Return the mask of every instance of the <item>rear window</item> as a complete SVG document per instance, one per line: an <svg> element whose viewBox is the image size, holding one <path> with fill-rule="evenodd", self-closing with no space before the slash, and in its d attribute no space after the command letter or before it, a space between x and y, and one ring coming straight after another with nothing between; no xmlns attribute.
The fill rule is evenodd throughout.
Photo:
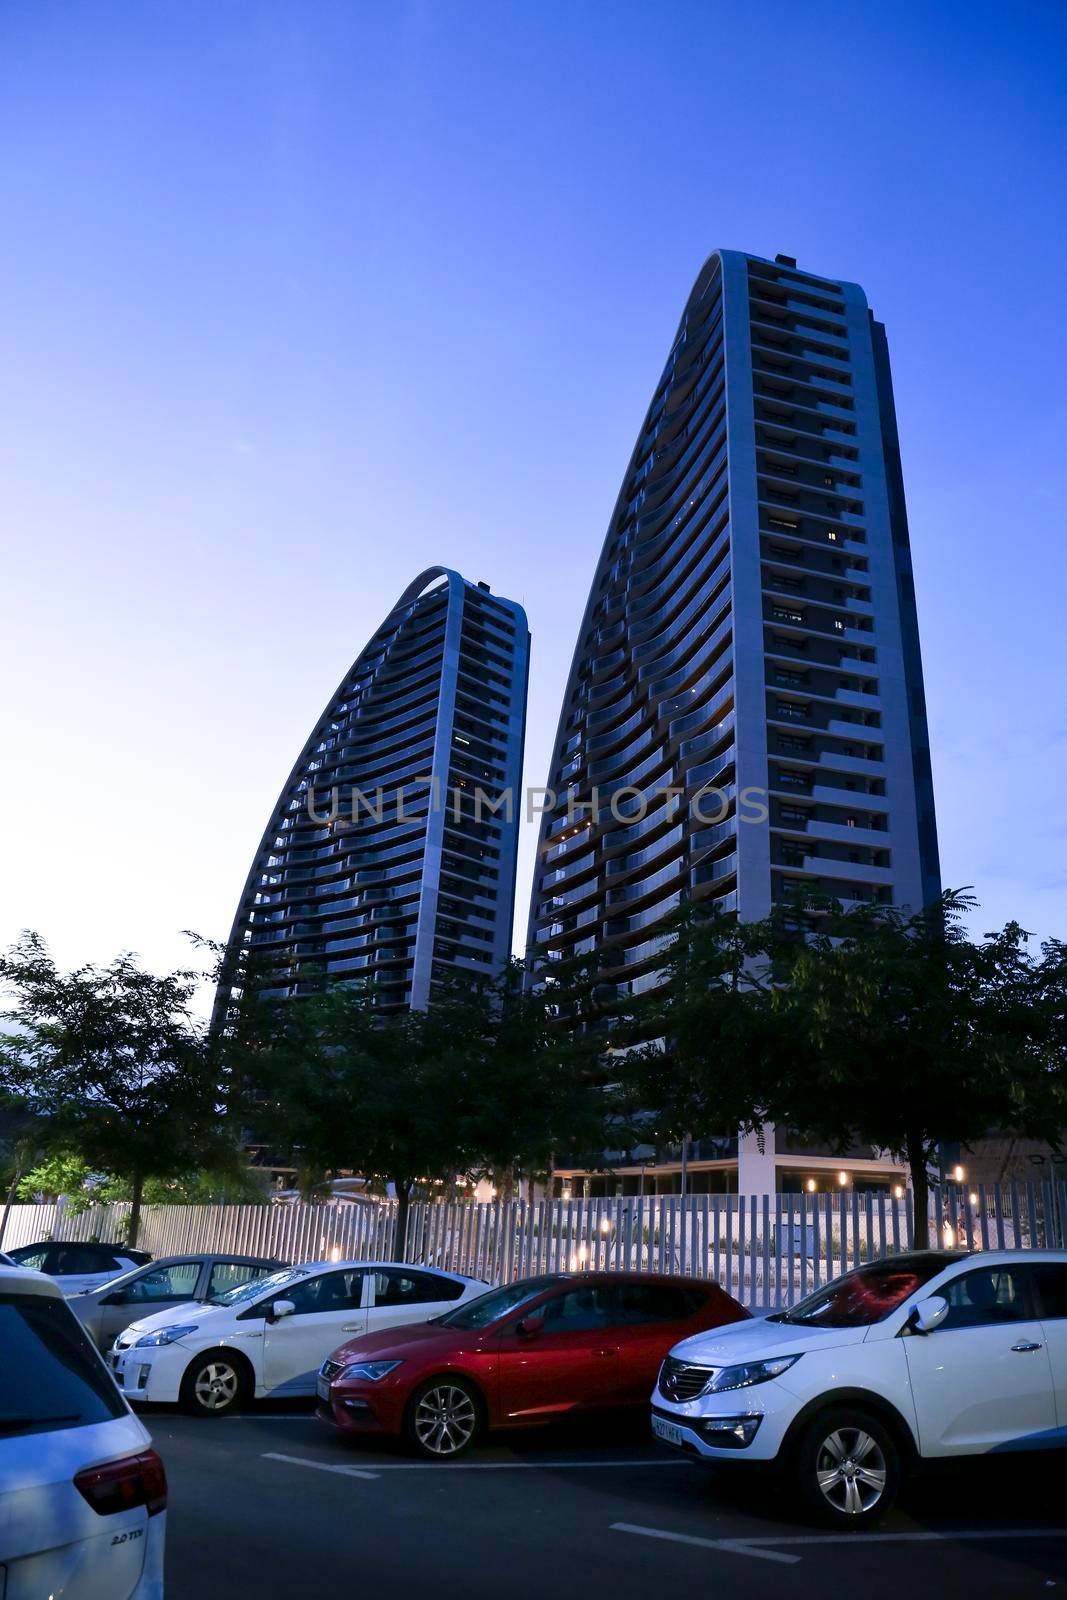
<svg viewBox="0 0 1067 1600"><path fill-rule="evenodd" d="M10 1252L10 1258L19 1265L33 1270L44 1271L52 1247L47 1244L41 1244L20 1247Z"/></svg>
<svg viewBox="0 0 1067 1600"><path fill-rule="evenodd" d="M1047 1320L1060 1319L1067 1319L1067 1263L1035 1263L1032 1270L1040 1295L1040 1309L1042 1317Z"/></svg>
<svg viewBox="0 0 1067 1600"><path fill-rule="evenodd" d="M107 1421L126 1414L126 1407L78 1320L63 1300L51 1295L3 1291L0 1296L0 1438L14 1434L40 1433Z"/></svg>
<svg viewBox="0 0 1067 1600"><path fill-rule="evenodd" d="M48 1267L50 1273L57 1276L68 1275L85 1275L111 1271L118 1273L123 1270L123 1263L114 1252L89 1245L75 1243L53 1246L53 1255Z"/></svg>
<svg viewBox="0 0 1067 1600"><path fill-rule="evenodd" d="M629 1324L684 1321L696 1313L705 1304L705 1296L699 1292L679 1285L630 1283L618 1286L616 1293L622 1322Z"/></svg>

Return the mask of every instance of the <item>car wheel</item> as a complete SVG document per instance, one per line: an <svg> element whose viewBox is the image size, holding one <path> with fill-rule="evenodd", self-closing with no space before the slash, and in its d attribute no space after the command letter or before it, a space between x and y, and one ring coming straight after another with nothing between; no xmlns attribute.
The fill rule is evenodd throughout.
<svg viewBox="0 0 1067 1600"><path fill-rule="evenodd" d="M894 1504L900 1481L900 1457L894 1441L882 1423L869 1412L847 1408L832 1408L818 1414L806 1428L800 1440L795 1462L801 1490L809 1507L820 1521L840 1528L859 1529L879 1521Z"/></svg>
<svg viewBox="0 0 1067 1600"><path fill-rule="evenodd" d="M405 1433L410 1444L419 1455L432 1460L454 1459L468 1449L478 1436L482 1422L481 1398L472 1385L461 1377L443 1376L424 1383L412 1397L405 1416Z"/></svg>
<svg viewBox="0 0 1067 1600"><path fill-rule="evenodd" d="M247 1371L242 1361L224 1351L207 1352L190 1365L183 1380L181 1392L182 1406L190 1413L200 1416L222 1416L232 1411L246 1399L250 1388Z"/></svg>

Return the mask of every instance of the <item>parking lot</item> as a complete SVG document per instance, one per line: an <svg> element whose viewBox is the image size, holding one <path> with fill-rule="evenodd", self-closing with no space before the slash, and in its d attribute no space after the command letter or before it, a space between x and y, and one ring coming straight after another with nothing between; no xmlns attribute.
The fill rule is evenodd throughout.
<svg viewBox="0 0 1067 1600"><path fill-rule="evenodd" d="M421 1464L389 1444L339 1441L305 1409L266 1405L240 1415L208 1422L158 1408L143 1414L168 1468L168 1600L199 1600L205 1593L237 1600L261 1600L265 1592L311 1596L361 1593L482 1597L626 1597L714 1588L724 1596L819 1595L860 1591L867 1600L904 1594L1029 1595L1067 1583L1067 1467L1058 1453L942 1469L910 1487L884 1528L874 1534L826 1535L790 1515L789 1495L777 1481L760 1476L733 1483L649 1443L643 1421L502 1436L453 1465Z"/></svg>

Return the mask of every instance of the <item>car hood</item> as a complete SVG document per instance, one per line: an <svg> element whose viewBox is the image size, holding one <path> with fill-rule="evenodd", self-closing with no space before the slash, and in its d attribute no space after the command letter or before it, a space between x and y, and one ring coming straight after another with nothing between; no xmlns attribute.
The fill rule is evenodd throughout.
<svg viewBox="0 0 1067 1600"><path fill-rule="evenodd" d="M421 1357L431 1354L435 1345L445 1354L482 1345L489 1330L445 1327L432 1323L414 1323L400 1326L353 1338L332 1352L330 1360L349 1362L362 1359Z"/></svg>
<svg viewBox="0 0 1067 1600"><path fill-rule="evenodd" d="M742 1321L692 1336L673 1347L670 1354L680 1360L711 1366L728 1365L775 1356L799 1354L814 1348L827 1349L863 1342L869 1330L866 1326L843 1328L808 1326L773 1321L765 1316Z"/></svg>
<svg viewBox="0 0 1067 1600"><path fill-rule="evenodd" d="M208 1305L202 1302L192 1301L169 1305L163 1310L144 1316L129 1324L121 1336L125 1338L127 1334L136 1333L138 1336L165 1327L188 1321L193 1314L199 1324L207 1317L213 1317L229 1308Z"/></svg>

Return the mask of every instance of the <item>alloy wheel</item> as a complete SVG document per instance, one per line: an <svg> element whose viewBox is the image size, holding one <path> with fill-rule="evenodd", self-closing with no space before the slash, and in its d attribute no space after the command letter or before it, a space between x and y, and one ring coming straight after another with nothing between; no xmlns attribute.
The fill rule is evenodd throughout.
<svg viewBox="0 0 1067 1600"><path fill-rule="evenodd" d="M861 1427L842 1427L833 1431L823 1439L816 1453L816 1480L820 1491L835 1512L848 1516L858 1516L873 1510L883 1496L888 1478L888 1466L883 1452L877 1441Z"/></svg>
<svg viewBox="0 0 1067 1600"><path fill-rule="evenodd" d="M204 1365L197 1373L194 1385L194 1394L201 1408L207 1411L216 1411L224 1409L233 1403L237 1396L239 1388L239 1376L235 1369L227 1363L215 1361Z"/></svg>
<svg viewBox="0 0 1067 1600"><path fill-rule="evenodd" d="M467 1390L453 1385L440 1384L426 1391L418 1400L414 1415L414 1430L419 1443L429 1453L442 1457L456 1455L469 1444L475 1433L478 1421L475 1403Z"/></svg>

